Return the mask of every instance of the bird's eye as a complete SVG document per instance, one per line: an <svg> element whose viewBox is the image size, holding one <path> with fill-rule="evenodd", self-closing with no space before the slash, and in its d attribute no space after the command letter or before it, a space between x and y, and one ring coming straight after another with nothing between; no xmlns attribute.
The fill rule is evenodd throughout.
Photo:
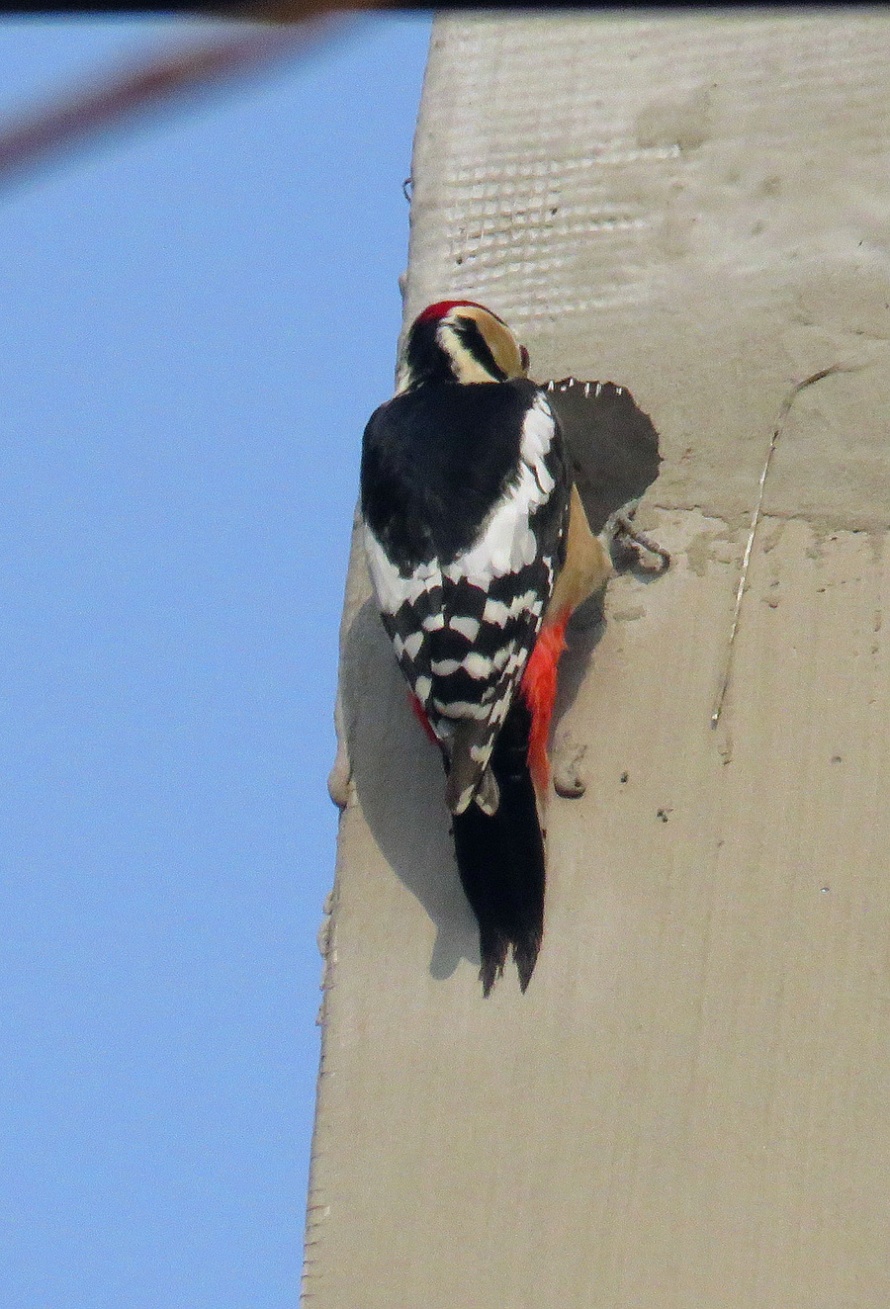
<svg viewBox="0 0 890 1309"><path fill-rule="evenodd" d="M524 345L519 348L521 364L523 372L527 372L530 364L530 358L528 350Z"/></svg>

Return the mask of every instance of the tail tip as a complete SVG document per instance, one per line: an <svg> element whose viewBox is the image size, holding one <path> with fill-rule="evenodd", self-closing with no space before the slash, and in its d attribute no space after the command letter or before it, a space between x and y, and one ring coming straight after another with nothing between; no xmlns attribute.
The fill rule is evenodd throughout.
<svg viewBox="0 0 890 1309"><path fill-rule="evenodd" d="M525 994L536 965L541 943L541 936L537 934L529 934L519 941L513 943L513 956L519 976L520 991Z"/></svg>
<svg viewBox="0 0 890 1309"><path fill-rule="evenodd" d="M481 963L479 976L483 989L483 996L487 998L498 978L503 975L507 954L509 942L501 933L493 933L484 937L480 936L480 943Z"/></svg>
<svg viewBox="0 0 890 1309"><path fill-rule="evenodd" d="M482 959L479 975L483 990L483 997L488 997L496 981L503 976L509 944L512 944L512 956L517 968L520 989L523 994L526 992L535 968L541 944L541 933L529 932L510 942L505 937L500 935L495 939L480 942Z"/></svg>

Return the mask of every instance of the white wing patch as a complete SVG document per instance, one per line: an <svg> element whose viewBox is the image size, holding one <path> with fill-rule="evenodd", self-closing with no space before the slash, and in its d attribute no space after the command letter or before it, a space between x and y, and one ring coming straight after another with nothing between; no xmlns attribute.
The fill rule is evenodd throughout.
<svg viewBox="0 0 890 1309"><path fill-rule="evenodd" d="M552 409L542 394L538 394L526 416L523 428L520 447L521 458L532 467L540 469L543 459L549 452L555 431L555 421ZM550 474L543 470L550 482L550 490L554 484Z"/></svg>
<svg viewBox="0 0 890 1309"><path fill-rule="evenodd" d="M386 613L392 615L396 614L404 603L415 606L423 593L441 585L442 573L437 560L419 565L410 576L404 577L390 560L382 546L366 523L364 529L364 542L370 577L381 609ZM439 625L444 625L443 618Z"/></svg>
<svg viewBox="0 0 890 1309"><path fill-rule="evenodd" d="M556 484L544 461L550 450L556 429L555 420L543 396L538 395L525 417L520 445L519 478L508 487L483 525L473 545L442 570L444 578L456 582L462 578L485 590L492 579L516 572L536 561L537 543L529 524L530 517L547 502Z"/></svg>

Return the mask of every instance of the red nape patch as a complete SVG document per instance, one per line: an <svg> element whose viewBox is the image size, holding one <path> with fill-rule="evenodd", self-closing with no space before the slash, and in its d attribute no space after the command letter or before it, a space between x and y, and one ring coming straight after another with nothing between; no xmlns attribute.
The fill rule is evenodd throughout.
<svg viewBox="0 0 890 1309"><path fill-rule="evenodd" d="M442 319L453 309L457 307L476 307L490 313L483 305L467 300L453 300L438 302L429 306L418 315L416 322L422 322Z"/></svg>
<svg viewBox="0 0 890 1309"><path fill-rule="evenodd" d="M557 675L559 659L566 646L565 633L568 619L567 615L540 631L525 669L521 684L521 689L532 716L528 753L528 763L536 789L541 795L545 794L549 783L550 768L547 747L557 687Z"/></svg>
<svg viewBox="0 0 890 1309"><path fill-rule="evenodd" d="M412 711L424 730L428 738L433 744L438 745L437 739L421 703L413 693L409 692L408 698Z"/></svg>

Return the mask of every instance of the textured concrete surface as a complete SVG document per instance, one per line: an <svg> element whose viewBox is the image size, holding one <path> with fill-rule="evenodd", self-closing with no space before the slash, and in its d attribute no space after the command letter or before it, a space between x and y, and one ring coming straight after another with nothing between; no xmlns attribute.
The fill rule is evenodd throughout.
<svg viewBox="0 0 890 1309"><path fill-rule="evenodd" d="M550 804L547 928L538 968L525 998L510 974L482 1001L475 931L450 855L440 765L412 718L356 552L347 583L339 712L344 748L333 785L345 802L326 954L325 1028L306 1260L305 1303L321 1308L684 1309L876 1309L890 1303L890 823L888 804L890 436L890 20L884 14L825 12L797 15L447 19L437 22L416 144L407 314L455 292L488 303L516 327L532 352L534 376L608 379L629 388L660 431L664 465L645 498L641 519L675 556L665 577L622 576L609 585L604 621L576 629L565 661L556 754L588 775L586 795ZM758 505L745 591L732 638L740 571ZM727 692L716 731L710 717L728 672Z"/></svg>

